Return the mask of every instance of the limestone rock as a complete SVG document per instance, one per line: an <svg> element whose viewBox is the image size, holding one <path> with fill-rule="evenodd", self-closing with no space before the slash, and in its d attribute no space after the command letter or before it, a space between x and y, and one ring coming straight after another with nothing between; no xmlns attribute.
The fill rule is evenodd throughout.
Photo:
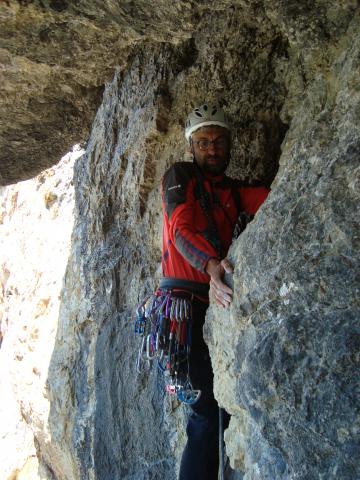
<svg viewBox="0 0 360 480"><path fill-rule="evenodd" d="M217 399L233 416L225 438L235 477L246 480L332 478L353 479L358 477L358 391L357 298L359 168L359 11L356 1L298 3L292 0L193 2L76 2L76 6L65 1L1 2L2 71L4 90L2 106L2 184L31 175L58 160L60 150L87 134L104 82L108 81L86 145L86 153L75 163L73 188L69 171L62 163L56 174L39 176L32 185L41 199L41 208L34 204L30 224L48 217L44 237L59 260L56 268L45 254L47 242L32 239L26 227L19 243L31 245L35 256L26 253L26 269L16 274L9 232L19 230L21 186L0 192L6 203L0 215L6 232L6 260L1 260L2 342L0 354L11 375L1 388L14 398L14 410L21 424L11 440L15 452L18 438L25 438L23 451L4 464L4 477L39 467L39 477L60 480L175 479L184 437L185 409L164 399L161 376L154 369L147 378L134 374L138 341L133 335L133 310L139 300L156 287L159 275L161 219L160 179L167 167L187 154L182 131L185 117L192 105L219 98L234 126L231 175L273 186L271 195L229 254L235 264L234 303L229 313L210 308L205 331L212 355ZM64 214L64 228L53 227ZM12 131L6 120L13 109ZM40 279L34 264L42 266ZM30 336L39 327L38 339Z"/></svg>
<svg viewBox="0 0 360 480"><path fill-rule="evenodd" d="M61 292L69 251L73 224L74 192L72 184L73 166L76 157L82 152L76 151L71 155L65 156L57 166L44 172L35 179L20 183L15 186L2 188L1 194L0 253L1 276L0 283L0 329L1 333L0 366L0 389L1 395L0 418L1 429L0 448L0 475L2 479L53 479L52 475L38 455L39 444L43 453L50 451L52 470L56 466L57 458L56 446L48 429L50 406L46 385L49 366L54 347L61 300ZM50 195L53 199L51 206L47 200ZM58 371L58 382L63 375Z"/></svg>
<svg viewBox="0 0 360 480"><path fill-rule="evenodd" d="M360 103L359 86L360 30L357 20L350 29L342 52L336 57L327 74L327 88L337 86L336 95L323 95L323 108L313 112L319 94L318 77L308 88L302 104L298 108L284 142L280 169L274 182L271 194L254 221L231 249L230 257L236 266L233 282L236 297L230 312L222 313L215 306L209 316L206 327L216 374L216 392L221 404L233 414L229 430L226 435L228 449L233 466L243 471L245 480L326 478L331 479L358 478L360 474L359 455L360 436L359 413L359 303L359 169L360 135L359 121Z"/></svg>

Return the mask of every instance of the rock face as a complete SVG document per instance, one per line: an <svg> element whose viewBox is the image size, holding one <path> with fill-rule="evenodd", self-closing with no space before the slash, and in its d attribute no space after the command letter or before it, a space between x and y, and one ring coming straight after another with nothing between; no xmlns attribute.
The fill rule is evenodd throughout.
<svg viewBox="0 0 360 480"><path fill-rule="evenodd" d="M206 35L222 37L222 42L234 32L240 37L237 27L241 23L240 15L247 15L248 7L239 8L242 2L220 1L215 6L210 2L199 3L182 0L171 3L157 0L129 2L82 0L74 3L64 0L5 0L0 3L0 79L2 87L0 95L1 138L0 142L0 186L29 178L57 162L61 154L75 143L86 142L95 112L100 103L104 82L112 78L115 66L119 66L123 70L137 54L139 46L147 48L157 44L176 45L190 39L207 24L211 23ZM218 45L218 55L211 60L219 63L228 62L227 68L231 67L231 52L240 46L235 40L232 45ZM244 26L247 37L251 36L258 21L252 26L251 13ZM219 89L228 87L219 77L216 82ZM228 58L222 58L221 47L229 50ZM217 78L222 75L220 63L215 70ZM220 35L219 29L228 31L228 35ZM229 27L228 22L235 22Z"/></svg>
<svg viewBox="0 0 360 480"><path fill-rule="evenodd" d="M70 249L74 215L74 191L72 183L74 159L82 154L80 150L65 156L58 165L29 181L1 189L0 232L0 263L1 267L0 300L0 389L1 393L0 422L1 426L0 449L0 477L6 479L53 478L43 462L39 462L36 451L40 443L45 450L53 445L47 424L51 405L45 388L57 330L63 280Z"/></svg>
<svg viewBox="0 0 360 480"><path fill-rule="evenodd" d="M42 63L30 72L48 69L62 79L64 96L80 106L70 121L50 129L43 116L31 116L26 107L30 86L16 102L13 129L18 143L11 141L5 125L4 184L29 175L54 162L58 150L86 133L101 85L117 63L115 75L107 85L84 154L75 164L73 181L74 219L67 218L59 269L49 301L35 288L34 297L49 330L43 338L50 338L40 370L41 383L29 383L18 374L21 360L10 353L16 346L30 342L28 334L18 335L19 327L30 331L37 317L31 310L18 324L18 304L26 304L33 277L23 279L25 287L15 292L17 277L13 276L13 300L3 297L3 343L0 352L4 359L11 359L11 377L1 388L17 385L11 393L20 405L17 411L28 447L2 472L4 478L20 478L16 472L30 465L40 478L63 480L174 479L184 438L184 409L164 398L161 378L153 370L147 379L134 373L138 341L133 335L133 310L138 301L155 287L159 276L161 217L159 182L167 166L184 157L183 121L192 104L220 98L234 126L231 174L250 182L259 181L272 186L271 195L229 253L235 265L234 302L229 313L210 307L205 329L214 368L216 397L233 416L226 437L226 449L239 478L246 480L283 479L353 479L359 477L359 380L358 276L359 124L360 101L359 62L360 41L357 2L313 2L310 6L291 1L235 2L222 0L214 6L209 2L174 2L169 10L160 2L107 3L77 2L76 8L65 2L5 2L0 6L7 16L5 55L10 62ZM36 98L51 121L61 97L54 80ZM24 72L3 68L7 91L26 78ZM37 39L24 43L43 23L48 26L46 47L37 48ZM61 211L60 194L51 187L45 204ZM7 262L2 271L2 292L6 291L14 268ZM24 140L37 123L43 135L35 145ZM63 30L77 36L75 43L57 40ZM3 198L14 198L18 186L2 191ZM68 93L79 80L88 87ZM12 39L15 22L22 34ZM11 108L4 103L2 118ZM50 156L48 146L58 139ZM101 56L109 42L108 57ZM91 54L83 45L95 46ZM55 304L58 314L47 307Z"/></svg>
<svg viewBox="0 0 360 480"><path fill-rule="evenodd" d="M236 266L234 277L235 300L230 312L225 314L214 307L207 320L206 329L216 373L216 391L219 401L233 416L226 436L228 450L233 466L244 472L244 479L273 479L358 478L360 474L359 413L359 321L359 164L360 142L359 115L360 111L359 78L360 41L358 23L354 25L349 34L345 49L336 56L325 77L319 74L307 89L284 141L280 168L272 188L272 193L255 220L231 249L230 257ZM332 84L338 87L331 93Z"/></svg>

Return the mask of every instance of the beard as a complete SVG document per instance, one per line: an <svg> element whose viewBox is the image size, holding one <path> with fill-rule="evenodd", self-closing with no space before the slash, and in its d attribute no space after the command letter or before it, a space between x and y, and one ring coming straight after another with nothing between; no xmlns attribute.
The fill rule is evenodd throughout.
<svg viewBox="0 0 360 480"><path fill-rule="evenodd" d="M229 163L229 156L224 157L220 157L216 155L210 155L205 157L202 165L201 168L204 172L214 175L218 175L223 174L226 170Z"/></svg>

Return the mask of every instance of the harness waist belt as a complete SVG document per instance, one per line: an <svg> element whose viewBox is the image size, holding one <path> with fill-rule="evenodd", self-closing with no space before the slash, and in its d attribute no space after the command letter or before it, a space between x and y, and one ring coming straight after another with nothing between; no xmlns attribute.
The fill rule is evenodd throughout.
<svg viewBox="0 0 360 480"><path fill-rule="evenodd" d="M204 297L208 297L209 291L209 284L205 283L200 283L198 282L170 277L164 277L160 279L160 288L167 289L183 289L188 291L196 295Z"/></svg>

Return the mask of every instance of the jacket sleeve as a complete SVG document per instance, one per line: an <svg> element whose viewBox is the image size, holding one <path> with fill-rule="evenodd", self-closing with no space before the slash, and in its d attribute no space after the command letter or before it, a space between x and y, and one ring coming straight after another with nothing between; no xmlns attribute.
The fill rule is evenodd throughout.
<svg viewBox="0 0 360 480"><path fill-rule="evenodd" d="M164 213L167 217L169 232L169 239L187 262L195 268L204 273L208 261L212 258L217 258L217 254L215 250L198 229L196 216L196 202L194 194L194 184L195 180L190 169L192 165L184 167L184 164L178 163L169 169L165 174L162 183L162 196Z"/></svg>
<svg viewBox="0 0 360 480"><path fill-rule="evenodd" d="M257 211L266 199L270 191L264 187L243 187L239 189L240 195L241 204L245 211L246 212L252 215L255 215Z"/></svg>

